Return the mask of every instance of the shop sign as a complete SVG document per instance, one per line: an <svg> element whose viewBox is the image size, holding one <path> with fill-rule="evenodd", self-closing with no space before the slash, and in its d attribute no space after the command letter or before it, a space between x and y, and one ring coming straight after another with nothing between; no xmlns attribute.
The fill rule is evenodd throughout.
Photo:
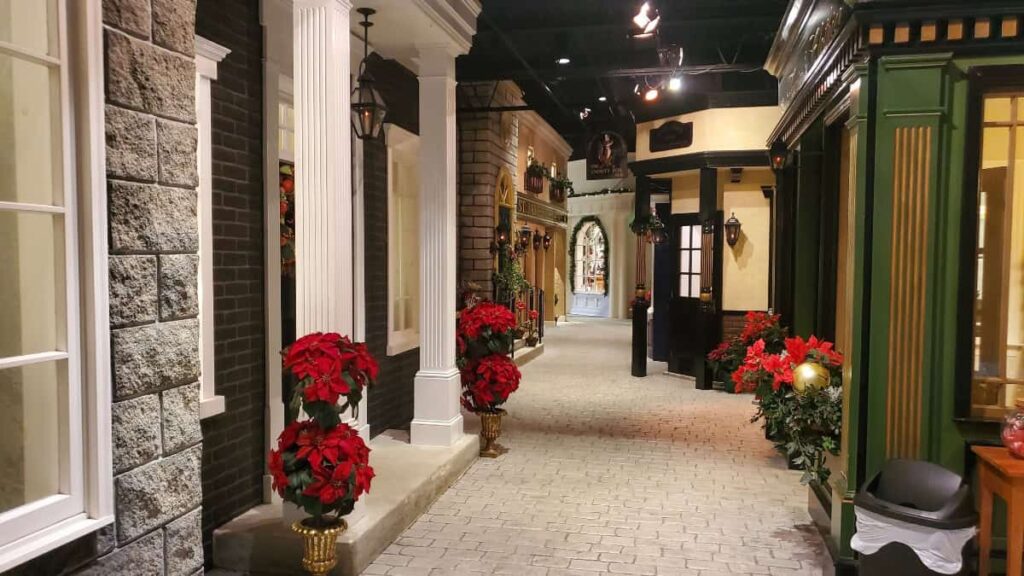
<svg viewBox="0 0 1024 576"><path fill-rule="evenodd" d="M586 164L587 180L620 179L628 177L628 149L622 136L614 132L605 131L596 134L590 138L587 148Z"/></svg>

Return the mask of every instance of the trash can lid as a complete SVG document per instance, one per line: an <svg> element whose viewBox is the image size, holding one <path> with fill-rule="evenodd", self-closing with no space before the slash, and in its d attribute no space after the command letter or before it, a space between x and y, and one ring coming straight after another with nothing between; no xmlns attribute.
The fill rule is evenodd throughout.
<svg viewBox="0 0 1024 576"><path fill-rule="evenodd" d="M883 516L913 524L948 530L975 526L977 519L970 490L959 475L938 465L923 461L897 459L888 461L874 477L864 484L854 499L854 504Z"/></svg>

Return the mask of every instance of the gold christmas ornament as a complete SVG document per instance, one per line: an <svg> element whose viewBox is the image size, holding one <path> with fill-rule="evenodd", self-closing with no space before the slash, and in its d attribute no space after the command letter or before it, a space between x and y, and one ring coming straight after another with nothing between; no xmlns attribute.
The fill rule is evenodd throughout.
<svg viewBox="0 0 1024 576"><path fill-rule="evenodd" d="M830 383L831 375L828 369L820 364L812 362L804 362L797 366L793 370L793 387L796 392L801 394L807 391L827 387Z"/></svg>

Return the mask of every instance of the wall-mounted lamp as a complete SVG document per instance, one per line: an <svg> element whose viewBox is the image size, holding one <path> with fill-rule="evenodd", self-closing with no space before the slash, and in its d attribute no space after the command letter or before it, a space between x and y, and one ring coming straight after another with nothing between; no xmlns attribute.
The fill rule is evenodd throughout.
<svg viewBox="0 0 1024 576"><path fill-rule="evenodd" d="M771 167L775 170L782 170L785 166L788 153L788 149L785 143L780 140L776 140L771 146L769 151Z"/></svg>
<svg viewBox="0 0 1024 576"><path fill-rule="evenodd" d="M741 222L736 218L733 212L729 219L724 224L726 239L727 242L730 247L734 247L738 241L741 229Z"/></svg>
<svg viewBox="0 0 1024 576"><path fill-rule="evenodd" d="M666 232L664 228L660 228L652 231L650 235L650 242L655 245L659 245L663 244L667 241L668 237Z"/></svg>
<svg viewBox="0 0 1024 576"><path fill-rule="evenodd" d="M534 231L532 238L533 248L535 251L540 249L542 244L543 237L538 231Z"/></svg>
<svg viewBox="0 0 1024 576"><path fill-rule="evenodd" d="M549 250L551 246L552 242L552 238L549 233L545 232L542 242L543 242L543 247L545 251Z"/></svg>
<svg viewBox="0 0 1024 576"><path fill-rule="evenodd" d="M529 246L533 233L532 229L524 225L519 232L519 236L518 243L520 251L524 250Z"/></svg>
<svg viewBox="0 0 1024 576"><path fill-rule="evenodd" d="M495 234L494 239L491 244L490 250L492 254L496 254L503 248L508 245L509 239L509 232L501 225L495 226Z"/></svg>

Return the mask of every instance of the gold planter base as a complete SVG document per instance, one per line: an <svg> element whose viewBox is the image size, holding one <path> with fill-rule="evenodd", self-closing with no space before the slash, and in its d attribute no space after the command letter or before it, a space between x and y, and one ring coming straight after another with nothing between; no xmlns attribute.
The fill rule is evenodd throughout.
<svg viewBox="0 0 1024 576"><path fill-rule="evenodd" d="M498 409L495 413L480 412L479 416L481 420L481 436L483 443L479 454L481 457L496 458L507 450L495 442L500 437L501 431L501 421L506 412L502 409Z"/></svg>
<svg viewBox="0 0 1024 576"><path fill-rule="evenodd" d="M320 528L312 527L305 524L304 520L293 523L292 530L303 538L304 546L304 553L302 561L303 568L313 576L326 576L337 565L336 548L337 539L347 528L346 521L340 520L335 524Z"/></svg>

